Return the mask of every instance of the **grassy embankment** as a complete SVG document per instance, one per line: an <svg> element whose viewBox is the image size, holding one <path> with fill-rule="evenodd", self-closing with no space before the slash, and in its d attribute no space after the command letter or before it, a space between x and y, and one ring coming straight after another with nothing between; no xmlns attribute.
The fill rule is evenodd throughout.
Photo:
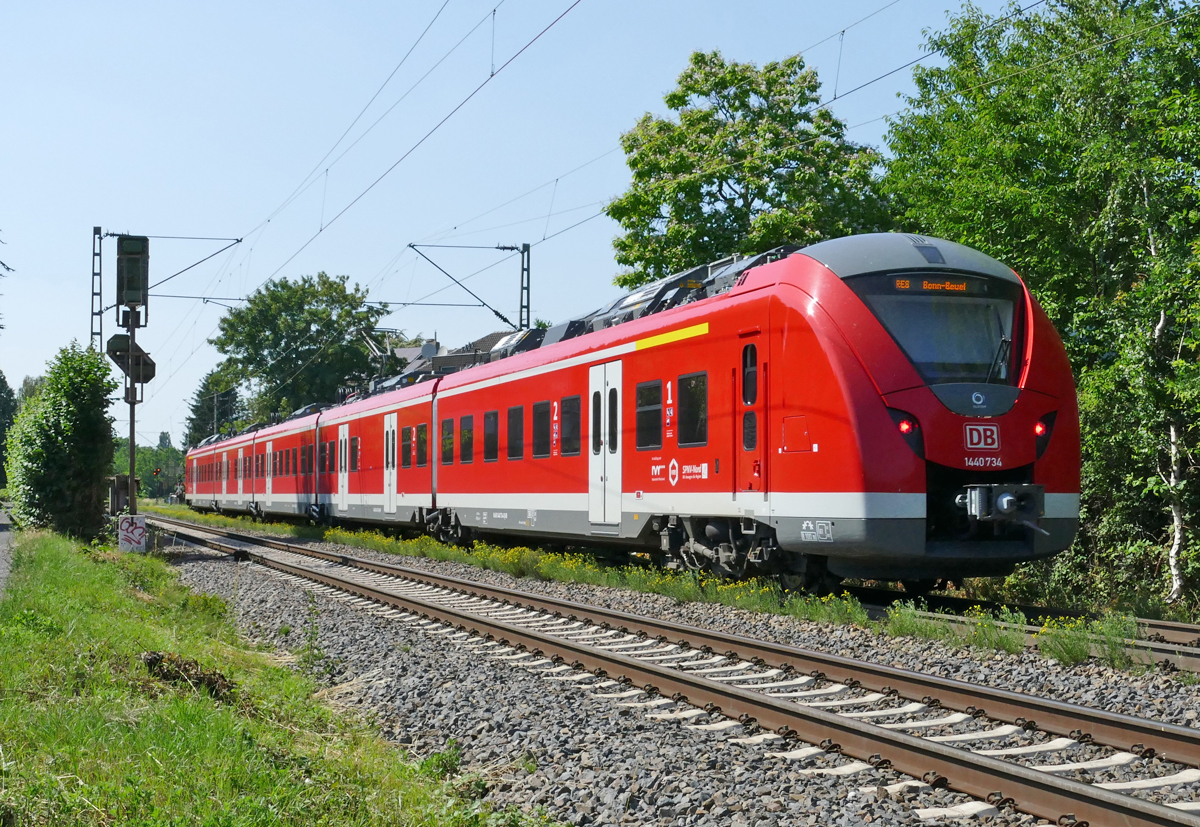
<svg viewBox="0 0 1200 827"><path fill-rule="evenodd" d="M0 824L7 826L53 824L221 825L474 825L523 823L514 813L492 813L467 797L472 781L456 777L457 751L453 748L416 764L374 735L367 723L343 716L314 698L315 683L242 644L226 619L223 601L194 594L178 584L170 565L160 558L86 549L52 534L17 535L13 572L0 603ZM142 657L147 651L173 654L162 663Z"/></svg>
<svg viewBox="0 0 1200 827"><path fill-rule="evenodd" d="M970 625L965 628L922 616L913 602L894 605L883 620L871 622L864 608L849 594L819 598L782 592L775 584L765 580L730 581L702 574L678 573L645 566L606 566L585 555L555 553L520 547L507 548L476 542L470 551L442 544L427 536L403 541L372 530L324 529L280 523L255 523L247 519L193 512L183 506L161 506L146 502L144 510L209 525L240 530L257 530L305 539L317 539L399 555L453 561L525 577L608 586L664 595L679 601L713 602L759 612L780 614L818 622L853 625L893 637L907 636L938 640L949 645L1015 653L1024 649L1024 633L1009 626L1026 624L1020 613L969 611ZM1119 612L1109 612L1095 622L1048 623L1037 636L1038 647L1046 656L1070 666L1094 655L1115 668L1138 666L1130 661L1121 642L1137 634L1134 618Z"/></svg>

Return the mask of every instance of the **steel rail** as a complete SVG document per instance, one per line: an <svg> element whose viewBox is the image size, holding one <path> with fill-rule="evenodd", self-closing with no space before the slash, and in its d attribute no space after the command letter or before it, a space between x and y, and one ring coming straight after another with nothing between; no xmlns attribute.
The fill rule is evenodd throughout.
<svg viewBox="0 0 1200 827"><path fill-rule="evenodd" d="M221 543L216 543L267 567L445 623L514 646L545 653L601 676L616 675L619 682L639 685L651 691L814 744L824 743L828 751L837 751L868 761L878 768L891 767L903 773L979 798L997 802L1010 799L1018 809L1063 824L1121 827L1163 827L1181 824L1200 827L1200 816L1064 778L817 709L798 706L772 696L722 684L703 677L485 617L470 612L381 589Z"/></svg>
<svg viewBox="0 0 1200 827"><path fill-rule="evenodd" d="M777 643L738 636L606 608L538 595L420 570L305 547L269 538L262 538L170 520L162 520L242 542L260 545L372 572L428 582L449 589L526 606L611 627L635 631L773 667L823 675L844 684L935 702L943 707L980 716L1149 755L1151 750L1162 758L1195 767L1200 765L1200 730L1021 693Z"/></svg>

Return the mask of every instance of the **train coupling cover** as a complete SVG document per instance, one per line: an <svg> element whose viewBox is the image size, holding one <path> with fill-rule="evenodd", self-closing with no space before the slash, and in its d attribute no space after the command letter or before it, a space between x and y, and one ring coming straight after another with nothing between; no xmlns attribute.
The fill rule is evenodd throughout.
<svg viewBox="0 0 1200 827"><path fill-rule="evenodd" d="M1047 535L1049 534L1036 523L1044 514L1044 486L1033 484L973 484L965 487L965 491L956 497L956 505L967 510L969 517L982 522L1007 523L1025 526Z"/></svg>

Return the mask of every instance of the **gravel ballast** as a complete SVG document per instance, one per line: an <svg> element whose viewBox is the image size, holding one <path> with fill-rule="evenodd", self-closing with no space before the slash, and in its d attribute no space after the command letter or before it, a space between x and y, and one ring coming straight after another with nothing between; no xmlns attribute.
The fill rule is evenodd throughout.
<svg viewBox="0 0 1200 827"><path fill-rule="evenodd" d="M394 555L343 545L320 543L313 547L461 578L693 625L718 631L785 644L1102 709L1192 727L1200 727L1200 686L1191 674L1173 675L1153 668L1140 674L1115 670L1093 659L1067 668L1030 649L1016 654L952 647L937 641L905 637L894 638L856 627L816 623L786 616L759 613L712 603L681 603L662 595L585 584L515 578L507 574L458 563Z"/></svg>
<svg viewBox="0 0 1200 827"><path fill-rule="evenodd" d="M850 760L833 754L800 762L766 757L781 744L743 745L732 741L749 733L738 727L722 733L690 731L679 722L651 720L648 713L681 708L670 705L651 710L622 706L620 700L598 698L580 686L494 659L472 648L479 639L452 641L448 635L433 635L402 618L385 616L383 607L354 602L259 567L204 551L178 558L182 579L194 589L224 597L240 630L252 640L295 652L313 641L322 655L313 668L330 686L325 691L330 700L374 717L384 735L420 757L445 749L451 738L462 748L464 769L484 781L487 800L498 806L514 806L572 824L732 824L799 825L924 824L915 808L952 806L970 800L958 794L928 789L879 795L875 788L907 780L893 771L871 769L846 777L805 774L806 770L843 766ZM992 824L1028 824L1033 819L1004 809ZM689 723L712 722L703 715Z"/></svg>

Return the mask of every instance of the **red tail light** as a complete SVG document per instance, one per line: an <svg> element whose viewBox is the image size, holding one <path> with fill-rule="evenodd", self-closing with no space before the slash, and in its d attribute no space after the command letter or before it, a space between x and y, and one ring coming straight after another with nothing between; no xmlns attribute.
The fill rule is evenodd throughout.
<svg viewBox="0 0 1200 827"><path fill-rule="evenodd" d="M914 453L919 457L924 458L924 449L923 438L918 420L910 413L896 409L888 408L888 412L902 437Z"/></svg>
<svg viewBox="0 0 1200 827"><path fill-rule="evenodd" d="M1039 460L1047 448L1052 435L1057 412L1052 412L1041 417L1034 427L1036 456Z"/></svg>

